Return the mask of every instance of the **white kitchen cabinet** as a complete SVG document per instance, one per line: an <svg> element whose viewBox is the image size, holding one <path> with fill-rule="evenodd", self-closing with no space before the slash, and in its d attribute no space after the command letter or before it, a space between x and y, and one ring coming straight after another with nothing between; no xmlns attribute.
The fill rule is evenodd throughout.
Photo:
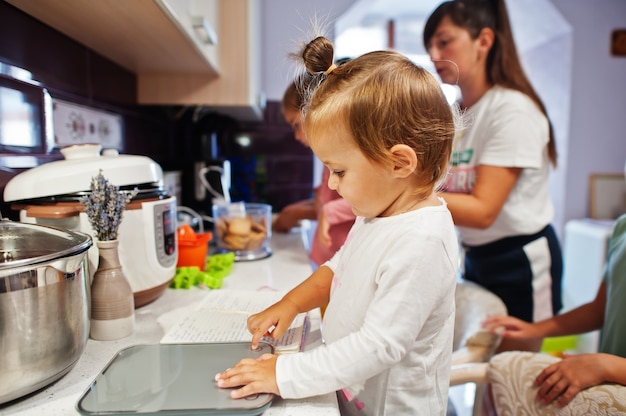
<svg viewBox="0 0 626 416"><path fill-rule="evenodd" d="M132 72L137 76L137 100L138 104L207 106L240 120L261 120L265 101L260 85L260 0L99 0L95 1L73 0L54 1L44 0L6 0L12 5ZM218 45L208 45L200 41L192 23L195 16L204 16L217 35Z"/></svg>
<svg viewBox="0 0 626 416"><path fill-rule="evenodd" d="M218 0L154 0L190 42L207 61L211 66L219 72L218 40L217 33L219 21L218 18Z"/></svg>
<svg viewBox="0 0 626 416"><path fill-rule="evenodd" d="M6 0L12 5L137 75L148 73L202 73L208 76L217 77L217 68L191 43L189 39L154 0L134 0L130 1L110 0L99 0L95 1L73 0L54 1L44 0Z"/></svg>
<svg viewBox="0 0 626 416"><path fill-rule="evenodd" d="M239 120L261 120L266 98L261 90L260 39L260 2L256 0L218 0L218 48L219 76L215 78L203 73L176 73L168 72L140 74L138 78L138 101L144 104L171 104L208 106L224 114L230 115Z"/></svg>

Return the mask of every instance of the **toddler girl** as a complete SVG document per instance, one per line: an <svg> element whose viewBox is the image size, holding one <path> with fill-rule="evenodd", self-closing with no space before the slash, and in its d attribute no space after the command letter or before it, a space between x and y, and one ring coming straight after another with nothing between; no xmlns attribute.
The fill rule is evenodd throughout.
<svg viewBox="0 0 626 416"><path fill-rule="evenodd" d="M215 377L219 387L239 387L231 392L231 397L238 398L261 392L270 392L286 398L300 398L337 391L341 414L378 415L433 415L446 413L454 321L454 295L458 263L458 247L452 218L443 200L436 196L435 190L446 174L455 128L454 116L436 80L425 70L396 52L380 51L366 54L337 67L333 63L333 44L324 37L318 37L305 46L301 55L307 71L319 77L306 109L304 126L311 148L330 171L328 185L349 202L357 218L342 248L308 278L272 306L248 319L253 347L273 327L272 336L281 337L297 314L327 304L323 326L326 345L302 353L278 356L267 354L258 360L246 359Z"/></svg>

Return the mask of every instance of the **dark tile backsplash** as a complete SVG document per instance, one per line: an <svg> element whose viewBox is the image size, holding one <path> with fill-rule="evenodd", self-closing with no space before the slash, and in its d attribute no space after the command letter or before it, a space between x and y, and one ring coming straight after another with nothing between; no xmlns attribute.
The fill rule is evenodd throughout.
<svg viewBox="0 0 626 416"><path fill-rule="evenodd" d="M0 59L6 63L26 69L33 74L33 78L46 86L52 94L75 96L81 97L86 103L95 102L102 102L120 105L135 105L136 77L130 72L99 55L77 42L70 39L61 33L45 25L6 2L0 2Z"/></svg>

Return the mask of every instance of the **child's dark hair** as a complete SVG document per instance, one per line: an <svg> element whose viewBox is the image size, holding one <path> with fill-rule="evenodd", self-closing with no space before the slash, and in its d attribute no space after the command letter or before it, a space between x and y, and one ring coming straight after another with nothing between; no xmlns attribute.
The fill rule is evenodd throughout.
<svg viewBox="0 0 626 416"><path fill-rule="evenodd" d="M314 92L306 109L305 129L311 143L319 139L330 129L344 127L366 157L375 162L383 162L392 158L389 149L398 144L405 144L414 150L418 159L416 174L419 180L418 195L427 196L439 184L446 174L455 132L455 122L454 115L437 81L429 72L410 61L407 57L392 51L380 51L368 53L338 66L333 63L334 45L325 37L318 37L306 45L301 53L304 64L309 73L320 78L321 82L311 84L319 85Z"/></svg>
<svg viewBox="0 0 626 416"><path fill-rule="evenodd" d="M302 94L299 90L297 81L293 81L288 87L285 92L281 101L282 105L282 110L284 114L286 110L301 111L304 104Z"/></svg>

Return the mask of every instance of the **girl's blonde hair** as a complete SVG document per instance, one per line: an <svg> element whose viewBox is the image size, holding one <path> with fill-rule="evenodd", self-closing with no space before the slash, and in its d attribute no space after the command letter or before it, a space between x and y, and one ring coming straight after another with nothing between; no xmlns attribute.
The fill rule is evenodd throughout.
<svg viewBox="0 0 626 416"><path fill-rule="evenodd" d="M331 128L344 127L366 157L375 162L384 162L391 159L390 149L397 144L407 145L415 151L418 161L416 173L419 184L416 193L426 197L444 178L447 172L455 129L455 118L439 84L429 72L410 61L407 57L392 51L379 51L366 54L333 68L333 44L325 37L318 37L306 45L301 54L307 71L318 78L319 82L310 83L311 87L318 86L311 93L305 109L305 128L310 141L315 141Z"/></svg>

